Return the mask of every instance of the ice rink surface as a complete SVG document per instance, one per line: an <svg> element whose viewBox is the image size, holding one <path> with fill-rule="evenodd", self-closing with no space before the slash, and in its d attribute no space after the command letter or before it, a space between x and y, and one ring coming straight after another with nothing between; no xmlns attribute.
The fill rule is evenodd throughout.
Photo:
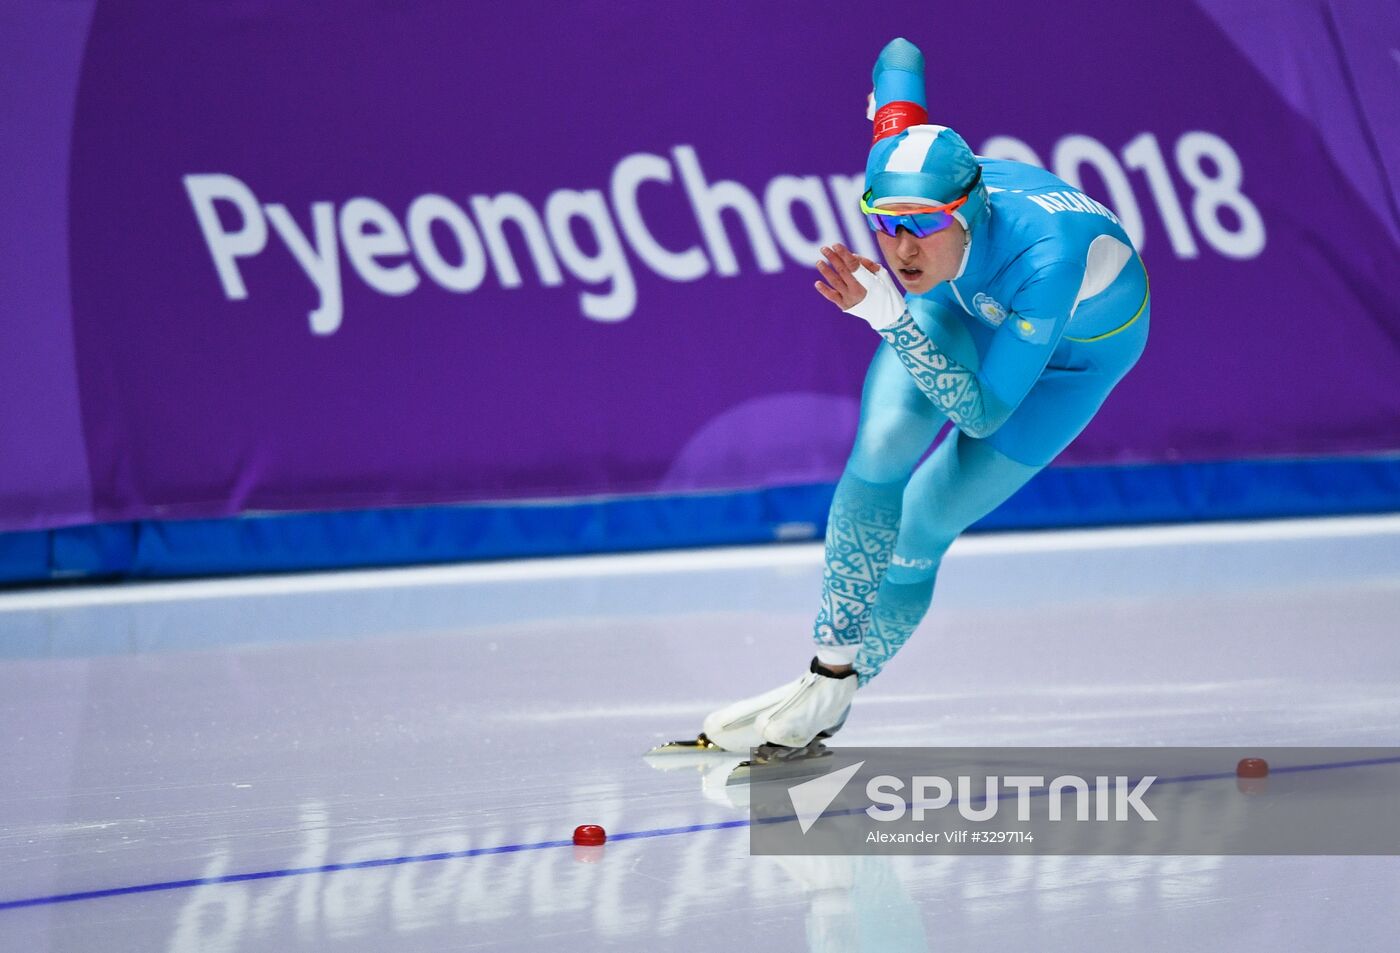
<svg viewBox="0 0 1400 953"><path fill-rule="evenodd" d="M1073 857L751 858L744 810L725 799L724 767L657 770L641 756L656 742L693 734L708 709L795 677L806 665L820 579L819 545L748 549L0 594L0 949L6 953L295 951L630 950L958 951L1058 950L1293 951L1395 949L1400 930L1400 857ZM903 653L860 697L839 742L854 745L1400 745L1400 517L969 537L949 553L931 615ZM590 821L619 836L599 851L579 852L566 842L575 825Z"/></svg>

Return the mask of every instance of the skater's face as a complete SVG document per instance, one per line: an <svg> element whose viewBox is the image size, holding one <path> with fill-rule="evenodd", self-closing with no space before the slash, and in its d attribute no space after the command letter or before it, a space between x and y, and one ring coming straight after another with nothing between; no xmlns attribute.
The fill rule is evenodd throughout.
<svg viewBox="0 0 1400 953"><path fill-rule="evenodd" d="M961 267L967 235L961 224L956 221L947 228L919 239L906 229L900 228L896 237L876 231L876 238L886 263L907 292L917 294L925 293L941 282L952 279ZM896 204L886 207L891 211L917 211L921 206Z"/></svg>

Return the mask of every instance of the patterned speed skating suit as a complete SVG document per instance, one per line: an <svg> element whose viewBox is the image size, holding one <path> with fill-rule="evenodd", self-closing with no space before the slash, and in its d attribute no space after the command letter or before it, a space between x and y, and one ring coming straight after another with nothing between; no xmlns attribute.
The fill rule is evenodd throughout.
<svg viewBox="0 0 1400 953"><path fill-rule="evenodd" d="M863 685L901 648L929 608L939 561L956 535L1004 501L1061 452L1090 422L1109 393L1138 360L1148 337L1150 306L1146 271L1114 213L1043 169L1017 162L978 157L989 210L971 228L960 272L923 295L906 295L907 312L886 330L865 379L858 433L830 510L822 600L813 635L819 646L860 646L854 664ZM949 436L920 464L944 422L956 425Z"/></svg>

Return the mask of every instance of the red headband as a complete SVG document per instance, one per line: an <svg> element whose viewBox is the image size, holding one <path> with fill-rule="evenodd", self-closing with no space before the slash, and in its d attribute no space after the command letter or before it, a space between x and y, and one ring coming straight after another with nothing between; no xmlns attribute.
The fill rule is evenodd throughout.
<svg viewBox="0 0 1400 953"><path fill-rule="evenodd" d="M925 107L910 101L895 100L887 103L875 112L872 144L890 136L896 135L911 126L927 124L928 116Z"/></svg>

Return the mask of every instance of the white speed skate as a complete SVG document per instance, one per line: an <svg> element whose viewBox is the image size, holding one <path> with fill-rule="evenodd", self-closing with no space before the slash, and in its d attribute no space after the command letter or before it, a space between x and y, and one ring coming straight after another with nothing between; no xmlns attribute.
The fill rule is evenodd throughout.
<svg viewBox="0 0 1400 953"><path fill-rule="evenodd" d="M719 709L705 718L702 731L696 739L668 743L652 750L652 754L699 751L748 753L749 749L772 749L769 755L790 756L818 746L843 725L858 684L854 670L839 675L832 673L814 658L807 674L778 688Z"/></svg>

